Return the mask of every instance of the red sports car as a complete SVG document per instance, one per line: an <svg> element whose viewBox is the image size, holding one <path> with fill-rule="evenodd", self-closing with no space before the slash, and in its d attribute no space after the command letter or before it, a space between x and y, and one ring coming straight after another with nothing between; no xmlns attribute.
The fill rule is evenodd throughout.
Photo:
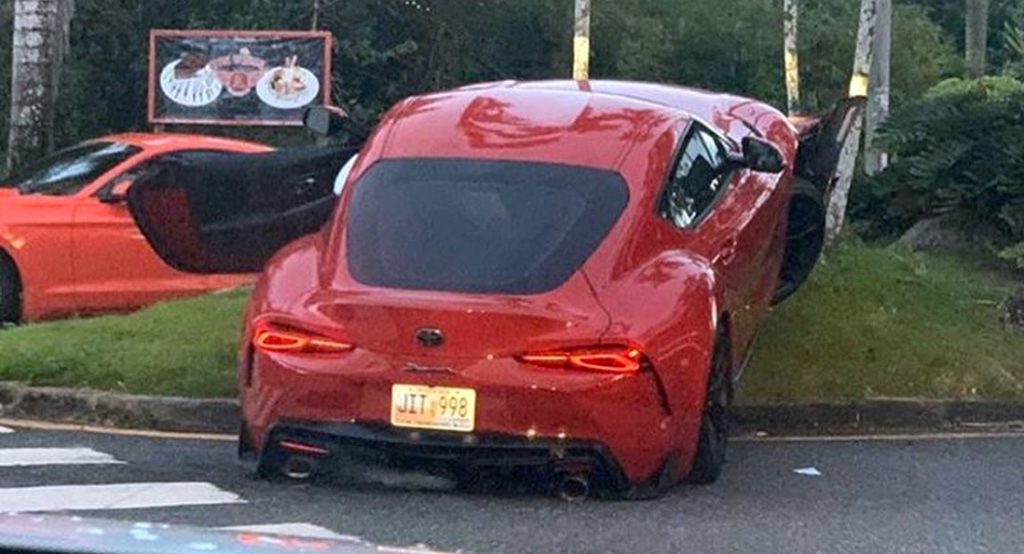
<svg viewBox="0 0 1024 554"><path fill-rule="evenodd" d="M200 178L156 179L132 190L131 203L142 226L165 259L183 269L201 272L254 269L285 242L328 224L273 254L248 307L238 371L243 412L240 452L262 470L304 477L331 460L363 460L444 471L525 469L553 477L565 496L583 496L591 486L635 498L660 493L681 479L708 484L718 477L725 461L727 410L756 332L770 305L792 293L807 276L820 253L824 217L822 200L848 120L849 105L802 134L776 109L749 99L669 86L609 81L484 84L408 99L391 108L360 151L333 212L323 204L331 195L331 178L308 179L308 188L278 187L271 178L234 183ZM335 152L334 172L354 152Z"/></svg>
<svg viewBox="0 0 1024 554"><path fill-rule="evenodd" d="M82 143L35 163L0 182L0 325L77 314L129 310L170 298L228 287L255 279L230 275L193 275L174 270L158 258L140 232L125 204L126 191L139 176L166 157L200 153L256 153L270 150L266 145L195 135L122 134Z"/></svg>

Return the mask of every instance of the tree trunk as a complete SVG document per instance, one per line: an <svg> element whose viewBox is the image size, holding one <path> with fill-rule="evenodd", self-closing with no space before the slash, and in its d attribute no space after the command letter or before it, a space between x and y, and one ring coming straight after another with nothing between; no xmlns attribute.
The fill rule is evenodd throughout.
<svg viewBox="0 0 1024 554"><path fill-rule="evenodd" d="M863 127L863 117L857 117L853 123L840 157L837 170L837 181L828 203L826 222L826 244L833 243L844 227L850 187L854 176ZM875 27L877 16L877 0L861 0L861 5L854 64L849 90L849 97L867 96L872 59Z"/></svg>
<svg viewBox="0 0 1024 554"><path fill-rule="evenodd" d="M977 78L986 74L986 62L988 27L989 0L966 0L965 53L966 68L968 76Z"/></svg>
<svg viewBox="0 0 1024 554"><path fill-rule="evenodd" d="M56 100L59 93L59 78L67 48L68 31L74 8L73 0L15 0L15 8L12 51L11 106L6 166L10 171L54 150L54 117Z"/></svg>
<svg viewBox="0 0 1024 554"><path fill-rule="evenodd" d="M877 0L877 19L875 35L873 59L871 68L869 101L866 114L865 133L865 156L864 163L865 173L873 175L885 169L888 164L888 155L876 147L876 136L879 128L889 116L890 104L892 17L892 0Z"/></svg>
<svg viewBox="0 0 1024 554"><path fill-rule="evenodd" d="M798 25L799 17L798 0L784 0L784 61L787 97L787 108L790 116L800 114L800 81L798 47Z"/></svg>
<svg viewBox="0 0 1024 554"><path fill-rule="evenodd" d="M589 80L590 38L590 27L591 5L590 0L575 0L574 50L573 79L578 80Z"/></svg>

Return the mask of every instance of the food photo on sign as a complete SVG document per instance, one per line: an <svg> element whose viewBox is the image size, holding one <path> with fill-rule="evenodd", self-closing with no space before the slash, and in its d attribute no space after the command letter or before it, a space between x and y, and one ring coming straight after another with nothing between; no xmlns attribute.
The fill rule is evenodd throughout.
<svg viewBox="0 0 1024 554"><path fill-rule="evenodd" d="M150 121L154 123L250 124L259 125L300 125L305 107L328 103L330 66L330 34L307 32L154 31L151 36Z"/></svg>

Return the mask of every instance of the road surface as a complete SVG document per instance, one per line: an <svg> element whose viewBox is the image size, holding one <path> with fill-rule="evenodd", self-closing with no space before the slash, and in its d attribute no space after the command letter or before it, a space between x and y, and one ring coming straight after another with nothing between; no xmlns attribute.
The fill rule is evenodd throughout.
<svg viewBox="0 0 1024 554"><path fill-rule="evenodd" d="M722 481L711 487L680 487L661 500L644 502L587 501L575 504L536 494L494 494L405 490L380 485L298 484L257 481L244 476L234 463L235 446L231 441L129 436L22 427L8 423L0 431L0 511L66 512L97 517L207 526L263 526L310 535L346 534L389 545L427 544L434 548L489 552L786 552L1017 553L1024 549L1024 435L945 436L861 439L742 440L733 444L730 464Z"/></svg>

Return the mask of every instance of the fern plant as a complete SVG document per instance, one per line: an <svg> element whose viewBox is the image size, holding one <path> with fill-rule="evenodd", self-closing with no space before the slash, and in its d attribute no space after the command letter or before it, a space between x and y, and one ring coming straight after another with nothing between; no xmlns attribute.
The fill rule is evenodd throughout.
<svg viewBox="0 0 1024 554"><path fill-rule="evenodd" d="M894 163L885 171L863 181L855 191L853 202L854 216L866 223L869 230L876 234L899 234L922 219L953 212L997 229L998 239L1006 248L1002 255L1024 267L1024 233L1024 83L1006 76L969 80L953 79L939 84L918 101L894 113L880 133L881 144L893 155Z"/></svg>

